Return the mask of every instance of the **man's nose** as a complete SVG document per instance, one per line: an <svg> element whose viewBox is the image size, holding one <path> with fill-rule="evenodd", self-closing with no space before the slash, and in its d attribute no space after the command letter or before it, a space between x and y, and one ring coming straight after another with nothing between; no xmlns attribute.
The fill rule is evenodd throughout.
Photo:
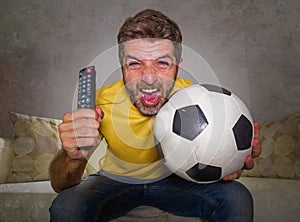
<svg viewBox="0 0 300 222"><path fill-rule="evenodd" d="M153 74L146 74L142 75L142 81L146 83L147 85L151 85L155 83L157 79L157 75L155 73Z"/></svg>
<svg viewBox="0 0 300 222"><path fill-rule="evenodd" d="M154 83L157 79L157 75L154 67L150 65L145 65L143 71L142 80L146 83L150 85Z"/></svg>

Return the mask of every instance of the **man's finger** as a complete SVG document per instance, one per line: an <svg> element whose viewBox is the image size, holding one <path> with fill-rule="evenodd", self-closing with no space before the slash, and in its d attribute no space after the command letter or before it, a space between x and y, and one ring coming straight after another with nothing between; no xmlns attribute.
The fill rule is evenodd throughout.
<svg viewBox="0 0 300 222"><path fill-rule="evenodd" d="M249 155L245 158L244 165L244 169L248 169L248 170L253 168L254 166L254 161L251 155Z"/></svg>
<svg viewBox="0 0 300 222"><path fill-rule="evenodd" d="M254 137L257 138L255 137L259 138L259 130L260 132L259 127L259 123L256 121L254 121Z"/></svg>
<svg viewBox="0 0 300 222"><path fill-rule="evenodd" d="M87 109L83 108L70 112L66 113L63 117L63 121L65 122L69 122L80 118L90 118L97 119L98 114L93 110L91 109Z"/></svg>

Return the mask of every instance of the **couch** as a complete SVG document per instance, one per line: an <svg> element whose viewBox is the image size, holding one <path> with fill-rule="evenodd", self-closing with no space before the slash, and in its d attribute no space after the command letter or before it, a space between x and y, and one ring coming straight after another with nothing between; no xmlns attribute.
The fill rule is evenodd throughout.
<svg viewBox="0 0 300 222"><path fill-rule="evenodd" d="M20 222L31 221L49 221L48 209L56 194L52 189L49 182L48 167L53 156L58 152L60 145L57 128L60 121L53 119L24 115L26 114L11 113L10 116L15 135L11 138L0 138L0 222L13 221ZM245 185L253 195L255 212L255 222L299 221L300 213L300 111L276 121L262 124L260 128L261 132L262 152L261 156L255 159L256 164L254 169L244 172L239 181ZM148 222L152 221L159 222L165 221L176 222L191 222L204 221L197 218L185 218L173 215L148 206L140 206L121 218L115 220L115 222ZM103 155L105 151L105 143L102 143L91 158L86 169L85 175L97 171L99 159L95 157ZM52 147L47 149L44 147Z"/></svg>
<svg viewBox="0 0 300 222"><path fill-rule="evenodd" d="M246 185L253 195L255 211L255 222L298 222L300 217L300 181L297 180L285 179L259 178L251 177L241 177L239 181ZM34 182L7 184L0 185L0 197L1 201L0 208L0 222L6 222L14 221L17 222L40 222L49 221L48 209L52 201L56 195L50 185L49 181L44 181L40 182ZM184 218L169 214L154 208L143 206L130 212L125 216L114 221L117 222L165 222L196 222L202 220L195 218Z"/></svg>

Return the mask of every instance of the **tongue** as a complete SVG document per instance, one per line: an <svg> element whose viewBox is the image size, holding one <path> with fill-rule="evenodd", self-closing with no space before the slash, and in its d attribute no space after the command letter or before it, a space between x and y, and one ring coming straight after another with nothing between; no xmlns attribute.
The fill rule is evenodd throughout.
<svg viewBox="0 0 300 222"><path fill-rule="evenodd" d="M154 94L147 94L143 95L142 100L145 105L151 106L155 105L159 102L159 98L160 98L157 94L153 93Z"/></svg>

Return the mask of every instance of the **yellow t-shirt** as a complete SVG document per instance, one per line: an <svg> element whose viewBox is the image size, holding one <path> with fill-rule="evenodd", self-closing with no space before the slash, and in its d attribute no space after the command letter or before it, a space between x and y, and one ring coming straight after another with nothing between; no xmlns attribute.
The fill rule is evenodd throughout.
<svg viewBox="0 0 300 222"><path fill-rule="evenodd" d="M122 79L119 82L113 83L102 88L97 91L97 97L96 101L97 107L101 108L104 114L101 124L100 130L107 143L107 152L100 162L100 168L112 175L128 177L140 180L151 180L165 176L171 173L169 171L165 166L158 153L155 147L154 139L152 131L155 116L147 116L142 114L131 102ZM173 92L192 84L192 81L177 78L173 91Z"/></svg>

